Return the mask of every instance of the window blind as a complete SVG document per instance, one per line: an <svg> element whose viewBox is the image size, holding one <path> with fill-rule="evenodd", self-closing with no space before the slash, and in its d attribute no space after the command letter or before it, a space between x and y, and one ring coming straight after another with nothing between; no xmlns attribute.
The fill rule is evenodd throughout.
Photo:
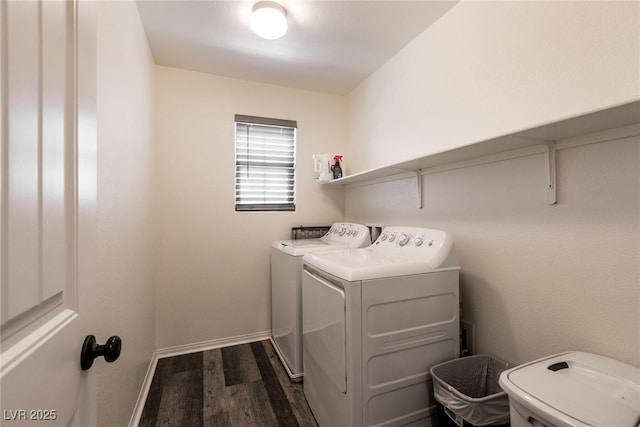
<svg viewBox="0 0 640 427"><path fill-rule="evenodd" d="M292 121L236 115L235 122L235 207L236 211L295 211L295 152L297 123Z"/></svg>

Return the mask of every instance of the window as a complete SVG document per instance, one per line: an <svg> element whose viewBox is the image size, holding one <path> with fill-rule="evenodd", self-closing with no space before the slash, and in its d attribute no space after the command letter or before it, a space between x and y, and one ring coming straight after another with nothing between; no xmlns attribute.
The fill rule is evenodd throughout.
<svg viewBox="0 0 640 427"><path fill-rule="evenodd" d="M235 211L295 211L295 151L297 123L294 121L235 115Z"/></svg>

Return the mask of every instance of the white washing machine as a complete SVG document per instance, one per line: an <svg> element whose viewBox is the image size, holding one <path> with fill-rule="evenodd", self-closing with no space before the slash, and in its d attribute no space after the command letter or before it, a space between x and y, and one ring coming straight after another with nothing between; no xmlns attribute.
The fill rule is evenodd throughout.
<svg viewBox="0 0 640 427"><path fill-rule="evenodd" d="M443 231L408 227L387 227L373 245L367 248L305 254L302 283L303 299L303 349L305 374L304 394L320 427L355 426L430 425L435 424L435 403L429 371L431 366L459 357L459 268L452 237Z"/></svg>
<svg viewBox="0 0 640 427"><path fill-rule="evenodd" d="M340 248L357 248L371 245L371 241L368 228L364 225L349 223L335 223L323 237L318 239L312 239L277 241L273 242L271 252L272 324L271 340L278 355L291 379L299 382L303 376L302 350L301 277L303 255L312 251L334 250Z"/></svg>

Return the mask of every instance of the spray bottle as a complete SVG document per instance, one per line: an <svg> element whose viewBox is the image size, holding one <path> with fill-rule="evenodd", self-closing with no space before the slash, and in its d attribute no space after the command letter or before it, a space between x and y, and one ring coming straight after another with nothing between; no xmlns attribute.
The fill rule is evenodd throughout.
<svg viewBox="0 0 640 427"><path fill-rule="evenodd" d="M336 179L342 178L343 174L340 164L341 161L343 156L341 155L335 155L334 157L335 163L332 168L333 172L333 178Z"/></svg>

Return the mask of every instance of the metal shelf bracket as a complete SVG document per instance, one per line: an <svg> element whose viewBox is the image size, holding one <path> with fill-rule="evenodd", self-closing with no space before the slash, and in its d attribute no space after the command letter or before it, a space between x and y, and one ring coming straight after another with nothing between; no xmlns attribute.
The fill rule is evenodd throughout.
<svg viewBox="0 0 640 427"><path fill-rule="evenodd" d="M546 149L547 177L546 199L546 203L552 205L557 203L557 196L556 173L556 141L549 141L545 143Z"/></svg>
<svg viewBox="0 0 640 427"><path fill-rule="evenodd" d="M422 194L423 196L422 187L422 171L423 170L419 169L415 172L416 176L417 194L417 208L421 210L423 206L422 201Z"/></svg>
<svg viewBox="0 0 640 427"><path fill-rule="evenodd" d="M546 204L552 205L557 203L556 166L556 140L549 140L538 138L522 135L513 135L513 137L539 142L545 146L545 156L547 172L547 181L545 191Z"/></svg>

